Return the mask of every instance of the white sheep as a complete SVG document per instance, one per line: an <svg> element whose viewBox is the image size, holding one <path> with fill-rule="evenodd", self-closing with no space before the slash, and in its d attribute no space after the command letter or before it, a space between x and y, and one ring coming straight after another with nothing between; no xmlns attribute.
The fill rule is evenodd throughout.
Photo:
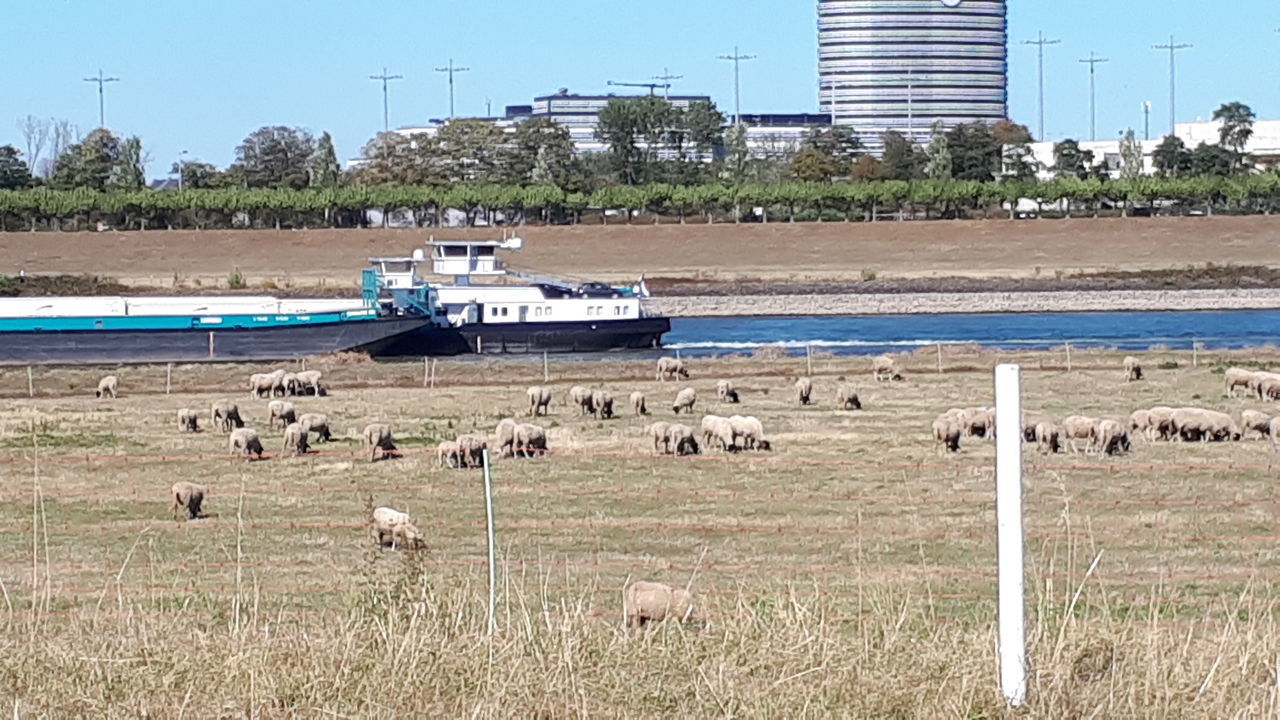
<svg viewBox="0 0 1280 720"><path fill-rule="evenodd" d="M116 399L118 394L118 377L114 375L109 375L104 377L99 382L95 394L96 398L103 399L109 396L112 399Z"/></svg>
<svg viewBox="0 0 1280 720"><path fill-rule="evenodd" d="M401 549L421 549L424 545L421 534L413 523L409 514L384 506L373 510L371 520L371 532L376 544L380 547L394 550Z"/></svg>
<svg viewBox="0 0 1280 720"><path fill-rule="evenodd" d="M660 381L665 381L669 379L675 380L679 378L689 379L689 373L684 364L682 359L669 357L658 358L656 379Z"/></svg>
<svg viewBox="0 0 1280 720"><path fill-rule="evenodd" d="M532 386L527 389L527 395L529 407L529 414L535 417L539 415L547 415L552 398L552 393L548 388L537 386Z"/></svg>
<svg viewBox="0 0 1280 720"><path fill-rule="evenodd" d="M198 423L198 417L196 412L188 408L183 408L177 411L178 424L180 432L189 432L194 433L199 432Z"/></svg>
<svg viewBox="0 0 1280 720"><path fill-rule="evenodd" d="M695 388L687 387L678 392L672 405L673 412L677 414L682 412L692 413L697 399Z"/></svg>
<svg viewBox="0 0 1280 720"><path fill-rule="evenodd" d="M309 433L305 431L299 423L294 422L287 425L284 430L281 455L287 457L305 455L310 449L308 439Z"/></svg>
<svg viewBox="0 0 1280 720"><path fill-rule="evenodd" d="M207 492L204 487L187 481L177 481L171 487L172 506L171 510L175 520L180 518L179 512L183 511L189 521L206 517L201 508Z"/></svg>
<svg viewBox="0 0 1280 720"><path fill-rule="evenodd" d="M295 405L291 402L276 399L271 401L268 405L269 417L269 426L273 428L276 422L279 421L282 428L297 421L297 415Z"/></svg>
<svg viewBox="0 0 1280 720"><path fill-rule="evenodd" d="M370 423L364 429L363 436L364 446L370 453L370 461L374 462L380 457L384 459L392 455L397 448L393 441L391 428L388 424L380 423Z"/></svg>
<svg viewBox="0 0 1280 720"><path fill-rule="evenodd" d="M646 395L642 392L636 391L631 393L629 398L630 404L636 416L643 416L649 414L647 407L647 402Z"/></svg>
<svg viewBox="0 0 1280 720"><path fill-rule="evenodd" d="M255 430L248 428L240 428L231 431L228 443L230 455L250 459L253 454L260 460L263 456L264 450L258 434Z"/></svg>

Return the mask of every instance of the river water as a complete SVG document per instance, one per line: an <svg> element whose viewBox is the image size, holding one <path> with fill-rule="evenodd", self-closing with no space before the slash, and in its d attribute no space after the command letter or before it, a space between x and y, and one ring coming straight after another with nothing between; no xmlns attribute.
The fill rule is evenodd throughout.
<svg viewBox="0 0 1280 720"><path fill-rule="evenodd" d="M801 353L806 346L841 354L873 354L908 351L914 348L939 344L974 344L1003 349L1046 349L1069 344L1080 347L1112 347L1123 350L1142 350L1157 346L1189 350L1195 342L1205 349L1236 348L1280 343L1280 310L1260 311L927 315L836 317L782 317L672 318L672 331L664 337L665 350L678 350L687 355L711 355L746 352L761 346L778 346Z"/></svg>

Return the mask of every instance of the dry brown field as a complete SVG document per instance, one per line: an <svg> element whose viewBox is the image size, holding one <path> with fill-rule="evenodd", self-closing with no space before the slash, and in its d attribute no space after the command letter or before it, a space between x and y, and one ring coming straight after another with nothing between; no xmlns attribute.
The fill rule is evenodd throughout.
<svg viewBox="0 0 1280 720"><path fill-rule="evenodd" d="M881 278L962 277L1029 277L1116 270L1168 270L1208 264L1270 266L1279 264L1280 219L1262 216L1232 217L838 223L517 227L527 241L525 250L510 257L512 264L531 270L616 281L633 281L637 275L713 280L818 281L855 280L868 270ZM73 233L0 233L0 272L85 273L114 277L133 285L199 287L225 285L228 274L238 267L252 285L357 287L360 270L369 256L407 254L433 232L443 237L492 238L498 229L394 229L273 231L252 230Z"/></svg>
<svg viewBox="0 0 1280 720"><path fill-rule="evenodd" d="M338 436L309 457L243 462L226 456L225 436L207 428L210 402L229 396L276 455L281 432L266 428L266 401L248 398L245 365L178 365L166 395L164 366L35 370L30 398L25 368L0 370L0 700L13 717L956 717L1261 717L1280 712L1276 452L1259 438L1220 444L1136 442L1128 456L1042 455L1027 447L1026 513L1032 695L1025 711L1004 710L995 673L994 449L991 440L967 439L958 455L939 454L928 428L947 407L992 404L991 368L1000 360L1022 364L1026 409L1118 417L1157 404L1277 411L1275 406L1224 395L1220 370L1228 362L1280 363L1278 349L1207 354L1193 368L1188 352L1146 352L1146 381L1123 383L1119 353L1076 350L1069 373L1059 352L1008 354L950 347L939 374L931 350L899 359L908 371L904 383L875 384L866 358L816 357L814 406L798 407L791 384L806 371L804 358L689 359L692 380L659 384L648 360L612 359L551 363L550 456L528 460L498 459L493 469L499 562L496 633L487 635L483 483L479 471L439 469L429 448L459 432L488 431L502 417L525 411L524 388L543 381L541 362L495 359L439 362L436 388L424 388L422 364L311 362L327 374L329 396L294 399L300 410L326 412ZM686 384L700 393L694 427L703 413L757 415L776 445L773 452L656 457L642 432L651 419L673 420L669 400ZM704 605L707 627L621 628L621 587L640 578L690 586ZM652 417L583 418L564 404L572 384L607 386L620 402L635 388L647 392ZM365 526L370 507L386 504L411 512L429 547L416 553L374 549ZM207 519L185 522L170 517L168 487L182 478L208 485ZM352 438L372 420L392 424L403 457L370 464ZM834 391L842 380L859 388L863 411L836 410ZM120 399L96 401L91 390L108 369L121 377ZM715 381L732 377L743 396L739 407L715 402ZM199 411L204 432L182 435L174 419L181 406Z"/></svg>

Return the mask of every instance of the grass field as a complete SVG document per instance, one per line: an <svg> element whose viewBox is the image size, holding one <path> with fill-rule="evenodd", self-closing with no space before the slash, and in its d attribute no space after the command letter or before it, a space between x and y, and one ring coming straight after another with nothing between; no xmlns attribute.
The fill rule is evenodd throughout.
<svg viewBox="0 0 1280 720"><path fill-rule="evenodd" d="M710 281L858 281L873 273L883 279L950 277L1054 277L1056 273L1170 270L1211 265L1275 266L1276 218L1266 216L1165 218L834 223L516 227L527 242L524 250L507 258L514 265L539 272L632 283L638 275ZM369 257L407 255L431 234L448 238L492 239L501 229L256 230L47 233L0 233L0 273L87 273L117 278L134 286L208 288L226 285L229 274L238 267L252 287L358 287L360 271Z"/></svg>
<svg viewBox="0 0 1280 720"><path fill-rule="evenodd" d="M815 358L815 407L797 407L790 385L806 369L803 358L691 360L700 412L755 414L763 420L777 451L679 458L651 456L642 428L653 419L668 419L676 384L653 382L650 361L613 359L551 364L556 400L547 424L553 453L543 459L497 461L493 473L500 559L496 634L487 637L484 505L479 472L437 469L428 447L524 410L524 387L543 381L540 362L442 361L436 389L424 388L421 364L321 363L333 390L326 398L297 398L298 410L327 412L340 437L313 456L247 463L226 458L225 435L178 433L175 410L194 407L205 424L211 401L232 396L275 454L281 433L266 430L266 401L247 398L244 366L177 366L166 396L164 367L120 367L121 398L93 400L99 369L36 370L29 399L25 369L0 371L0 695L15 717L1043 717L1256 717L1280 712L1276 460L1269 442L1146 444L1118 458L1027 453L1026 513L1033 695L1024 713L1003 709L995 669L993 443L969 439L958 456L940 456L928 431L934 415L952 406L992 404L990 369L997 360L1022 363L1027 409L1121 417L1151 404L1198 405L1234 412L1260 403L1225 397L1215 364L1280 360L1276 349L1205 356L1195 369L1187 352L1146 353L1147 381L1124 384L1115 352L1075 352L1070 373L1060 353L999 354L956 347L938 374L932 350L904 358L906 382L874 385L865 358ZM620 627L621 587L638 578L690 585L705 605L710 627L628 632ZM634 388L647 391L653 418L584 419L564 407L563 396L572 383L603 384L622 400ZM373 549L365 524L370 507L384 504L412 512L429 545L425 552L401 553ZM404 457L371 465L350 438L372 420L391 422ZM168 486L181 478L208 485L207 519L178 523L169 516ZM842 376L860 387L864 411L837 411L833 393ZM735 379L743 405L719 406L713 388L720 377Z"/></svg>

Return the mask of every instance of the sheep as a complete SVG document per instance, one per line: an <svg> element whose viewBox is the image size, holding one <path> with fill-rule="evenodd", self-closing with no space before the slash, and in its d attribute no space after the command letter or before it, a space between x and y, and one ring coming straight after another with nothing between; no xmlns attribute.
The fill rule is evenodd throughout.
<svg viewBox="0 0 1280 720"><path fill-rule="evenodd" d="M1174 408L1163 406L1157 406L1148 409L1148 422L1147 435L1152 440L1168 440L1174 436L1173 418Z"/></svg>
<svg viewBox="0 0 1280 720"><path fill-rule="evenodd" d="M580 415L594 414L594 407L592 397L592 392L583 386L573 386L568 393L569 404L578 407Z"/></svg>
<svg viewBox="0 0 1280 720"><path fill-rule="evenodd" d="M200 485L185 481L177 481L171 487L172 504L171 511L175 520L180 519L179 510L185 511L186 519L191 520L207 517L202 511L202 504L207 493L207 489Z"/></svg>
<svg viewBox="0 0 1280 720"><path fill-rule="evenodd" d="M217 429L223 432L229 432L234 428L243 428L245 424L241 418L237 405L229 400L224 399L214 402L211 406L211 421Z"/></svg>
<svg viewBox="0 0 1280 720"><path fill-rule="evenodd" d="M271 397L275 383L273 375L268 373L257 373L250 375L248 384L251 398Z"/></svg>
<svg viewBox="0 0 1280 720"><path fill-rule="evenodd" d="M1239 441L1242 436L1239 427L1229 415L1220 412L1198 408L1179 408L1173 412L1172 425L1178 439L1189 442L1199 441L1204 442Z"/></svg>
<svg viewBox="0 0 1280 720"><path fill-rule="evenodd" d="M282 428L297 421L296 409L292 402L281 400L273 400L268 404L269 416L269 426L274 428L276 421L280 422Z"/></svg>
<svg viewBox="0 0 1280 720"><path fill-rule="evenodd" d="M797 380L794 385L796 392L797 402L802 406L810 405L813 386L811 378L803 377Z"/></svg>
<svg viewBox="0 0 1280 720"><path fill-rule="evenodd" d="M739 394L734 384L731 380L723 379L717 382L717 397L720 402L730 404L738 404L740 400Z"/></svg>
<svg viewBox="0 0 1280 720"><path fill-rule="evenodd" d="M668 379L676 380L680 378L688 379L690 376L681 359L668 357L658 358L656 380L665 382Z"/></svg>
<svg viewBox="0 0 1280 720"><path fill-rule="evenodd" d="M1271 417L1264 413L1250 409L1242 410L1240 427L1245 434L1252 430L1258 432L1264 440L1270 435Z"/></svg>
<svg viewBox="0 0 1280 720"><path fill-rule="evenodd" d="M1137 434L1141 433L1147 441L1153 441L1152 416L1152 410L1139 409L1132 412L1129 417L1128 424L1128 429L1131 434Z"/></svg>
<svg viewBox="0 0 1280 720"><path fill-rule="evenodd" d="M765 436L763 424L756 416L747 416L733 415L728 420L730 425L734 432L735 440L740 447L749 450L769 451L773 450L771 442Z"/></svg>
<svg viewBox="0 0 1280 720"><path fill-rule="evenodd" d="M642 416L650 414L648 413L645 394L639 390L631 393L629 398L630 404L636 416Z"/></svg>
<svg viewBox="0 0 1280 720"><path fill-rule="evenodd" d="M736 436L732 425L727 418L710 415L703 417L701 425L701 434L705 445L710 448L714 442L719 444L720 448L726 452L736 452L739 448L735 445Z"/></svg>
<svg viewBox="0 0 1280 720"><path fill-rule="evenodd" d="M648 426L646 432L653 442L654 453L671 454L671 449L668 432L671 424L660 420L659 422L655 422Z"/></svg>
<svg viewBox="0 0 1280 720"><path fill-rule="evenodd" d="M690 387L686 387L678 392L672 405L673 412L678 415L683 411L692 414L697 398L696 391Z"/></svg>
<svg viewBox="0 0 1280 720"><path fill-rule="evenodd" d="M1061 452L1062 448L1061 441L1061 429L1058 425L1051 422L1039 422L1033 427L1034 439L1041 454L1055 454Z"/></svg>
<svg viewBox="0 0 1280 720"><path fill-rule="evenodd" d="M1125 382L1131 382L1143 380L1143 370L1138 358L1131 356L1127 356L1123 359L1123 363L1125 374Z"/></svg>
<svg viewBox="0 0 1280 720"><path fill-rule="evenodd" d="M255 430L247 428L240 428L230 432L228 444L230 455L243 457L249 460L251 455L256 455L258 459L262 459L264 450L258 434Z"/></svg>
<svg viewBox="0 0 1280 720"><path fill-rule="evenodd" d="M1280 453L1280 417L1276 417L1271 420L1269 424L1269 435L1272 441L1273 449L1276 453Z"/></svg>
<svg viewBox="0 0 1280 720"><path fill-rule="evenodd" d="M464 434L456 438L459 448L459 453L462 463L462 467L483 467L484 452L488 446L486 437L476 434Z"/></svg>
<svg viewBox="0 0 1280 720"><path fill-rule="evenodd" d="M514 455L516 429L518 425L517 421L512 418L505 418L499 422L495 430L495 439L494 443L497 448L500 457L510 457Z"/></svg>
<svg viewBox="0 0 1280 720"><path fill-rule="evenodd" d="M188 408L181 408L177 413L178 426L181 432L189 432L194 433L199 432L198 423L198 417L196 412Z"/></svg>
<svg viewBox="0 0 1280 720"><path fill-rule="evenodd" d="M614 398L612 394L606 390L601 389L593 392L591 397L592 413L599 419L611 419L614 415L613 407L614 403Z"/></svg>
<svg viewBox="0 0 1280 720"><path fill-rule="evenodd" d="M288 373L284 369L279 369L274 371L267 376L270 380L270 396L278 395L282 397L287 395L287 388L285 378Z"/></svg>
<svg viewBox="0 0 1280 720"><path fill-rule="evenodd" d="M440 468L455 468L464 467L462 461L458 443L454 441L441 441L436 448L437 463Z"/></svg>
<svg viewBox="0 0 1280 720"><path fill-rule="evenodd" d="M305 455L310 449L308 439L309 435L298 422L292 422L285 427L283 437L281 455L287 457Z"/></svg>
<svg viewBox="0 0 1280 720"><path fill-rule="evenodd" d="M984 407L965 408L960 417L965 436L982 438L994 437L995 429L995 413L994 408Z"/></svg>
<svg viewBox="0 0 1280 720"><path fill-rule="evenodd" d="M332 438L329 422L327 415L316 413L307 413L298 417L297 421L304 432L308 433L315 432L318 442L329 442Z"/></svg>
<svg viewBox="0 0 1280 720"><path fill-rule="evenodd" d="M1095 446L1099 454L1106 455L1117 455L1131 450L1131 443L1129 435L1122 424L1114 420L1107 419L1099 421L1094 430Z"/></svg>
<svg viewBox="0 0 1280 720"><path fill-rule="evenodd" d="M550 389L539 386L532 386L527 389L527 394L530 416L547 415L552 396Z"/></svg>
<svg viewBox="0 0 1280 720"><path fill-rule="evenodd" d="M116 399L118 392L118 377L114 375L109 375L102 378L98 384L94 396L100 399L105 399L109 395L111 399Z"/></svg>
<svg viewBox="0 0 1280 720"><path fill-rule="evenodd" d="M371 533L377 546L394 550L403 548L416 550L425 547L420 533L413 523L409 514L384 506L373 510L371 520Z"/></svg>
<svg viewBox="0 0 1280 720"><path fill-rule="evenodd" d="M282 376L281 383L284 389L284 394L290 396L295 396L299 394L300 382L296 373L287 372Z"/></svg>
<svg viewBox="0 0 1280 720"><path fill-rule="evenodd" d="M672 453L679 456L700 454L700 448L692 427L682 424L671 424L668 428L668 442Z"/></svg>
<svg viewBox="0 0 1280 720"><path fill-rule="evenodd" d="M841 410L861 410L862 406L860 399L855 388L846 385L842 385L838 387L836 395L837 405Z"/></svg>
<svg viewBox="0 0 1280 720"><path fill-rule="evenodd" d="M537 425L525 423L516 426L515 451L517 456L528 458L538 456L546 453L548 448L545 429Z"/></svg>
<svg viewBox="0 0 1280 720"><path fill-rule="evenodd" d="M1280 399L1280 377L1267 374L1259 378L1257 382L1257 395L1259 399L1268 401Z"/></svg>
<svg viewBox="0 0 1280 720"><path fill-rule="evenodd" d="M391 439L391 426L384 423L370 423L364 426L364 446L369 452L369 462L376 462L379 457L385 459L395 453L396 447L395 441Z"/></svg>
<svg viewBox="0 0 1280 720"><path fill-rule="evenodd" d="M1085 416L1074 415L1064 419L1061 425L1062 429L1061 436L1067 440L1073 453L1079 453L1078 440L1085 440L1085 452L1092 450L1095 444L1096 438L1095 430L1100 421L1098 419Z"/></svg>
<svg viewBox="0 0 1280 720"><path fill-rule="evenodd" d="M297 387L297 393L304 396L308 391L313 395L318 397L327 394L320 381L323 376L322 372L318 370L307 370L296 373Z"/></svg>
<svg viewBox="0 0 1280 720"><path fill-rule="evenodd" d="M872 359L872 372L874 380L878 382L883 381L894 381L903 379L901 373L898 369L894 360L890 357L886 355L881 355Z"/></svg>
<svg viewBox="0 0 1280 720"><path fill-rule="evenodd" d="M661 583L645 581L636 581L626 587L623 594L625 625L630 628L642 628L649 623L658 623L671 619L683 622L701 623L702 619L693 596L687 589L677 588Z"/></svg>
<svg viewBox="0 0 1280 720"><path fill-rule="evenodd" d="M958 415L950 411L938 416L932 424L932 432L935 439L946 452L958 452L960 448L960 443L963 427Z"/></svg>
<svg viewBox="0 0 1280 720"><path fill-rule="evenodd" d="M1235 396L1235 389L1238 387L1244 387L1249 390L1251 382L1254 378L1255 373L1249 370L1237 367L1232 367L1225 370L1224 377L1226 391L1229 396Z"/></svg>

